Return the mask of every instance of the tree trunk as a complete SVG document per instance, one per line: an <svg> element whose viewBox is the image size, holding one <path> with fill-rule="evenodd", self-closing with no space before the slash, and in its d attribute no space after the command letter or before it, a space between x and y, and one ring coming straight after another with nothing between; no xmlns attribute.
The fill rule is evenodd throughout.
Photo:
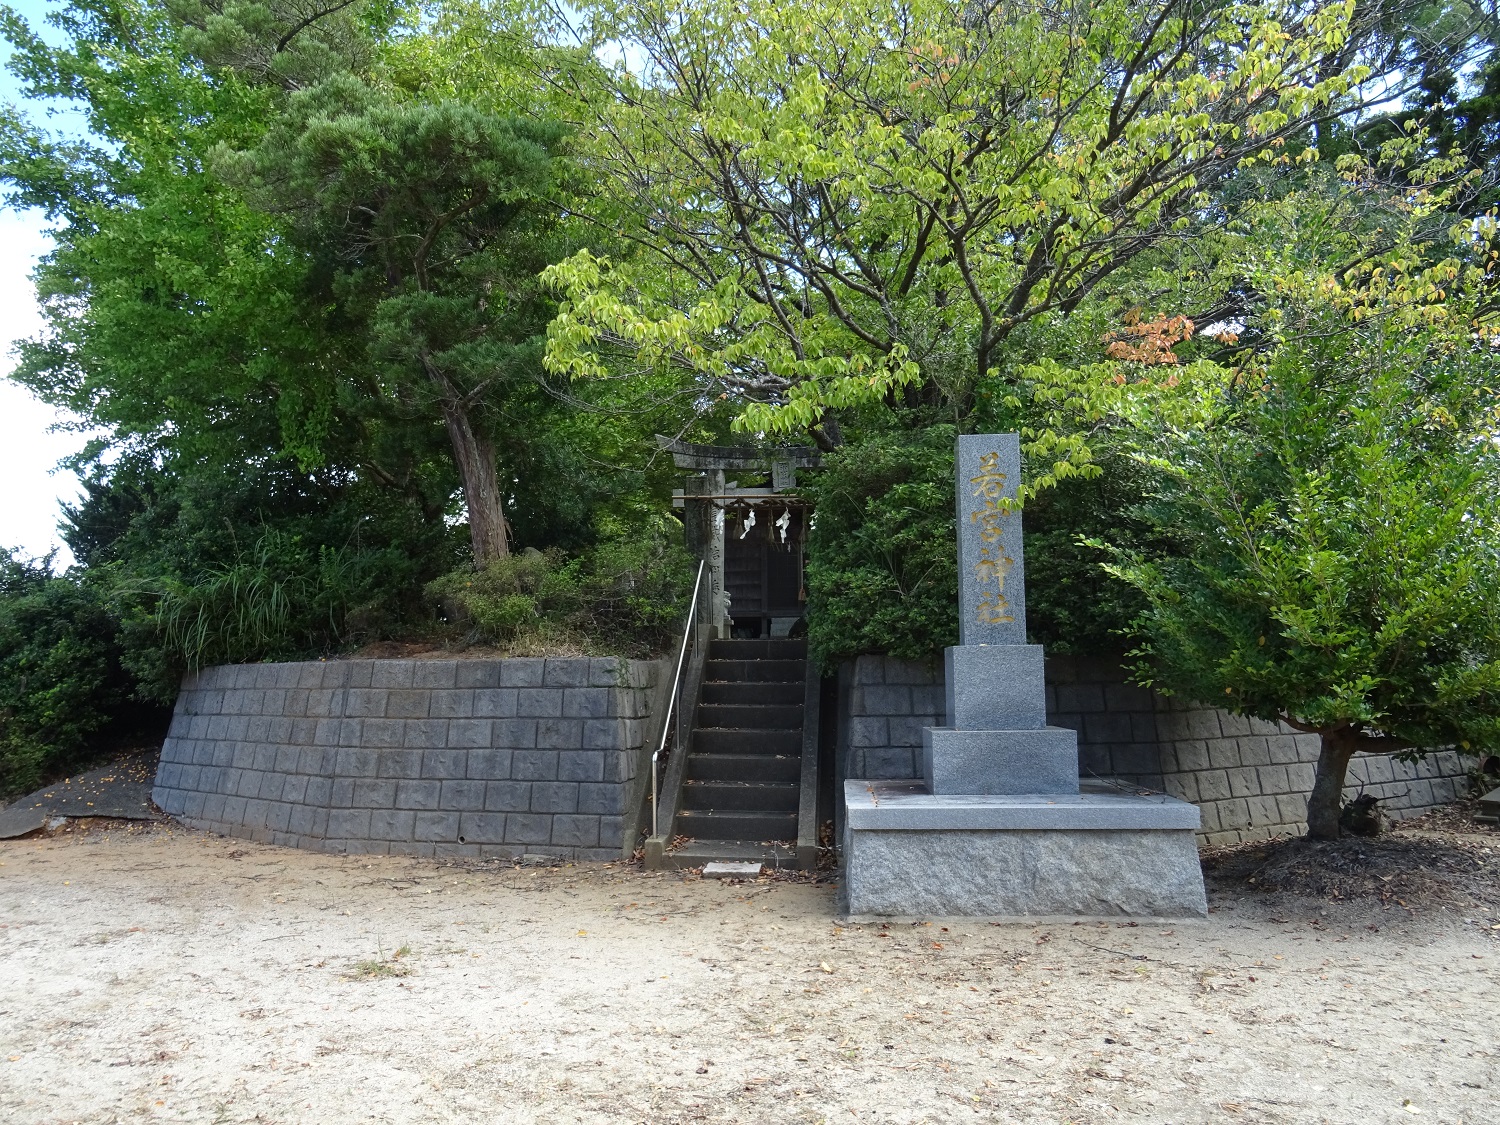
<svg viewBox="0 0 1500 1125"><path fill-rule="evenodd" d="M459 474L467 511L475 566L481 568L489 563L509 556L508 528L493 443L475 433L464 397L442 369L425 350L419 358L427 375L438 390L441 410Z"/></svg>
<svg viewBox="0 0 1500 1125"><path fill-rule="evenodd" d="M1348 764L1357 750L1358 734L1346 727L1320 732L1321 746L1314 784L1307 806L1308 834L1310 838L1328 840L1339 838L1341 801Z"/></svg>
<svg viewBox="0 0 1500 1125"><path fill-rule="evenodd" d="M460 478L467 510L475 567L482 567L489 563L509 556L508 528L493 444L475 433L467 413L460 404L443 402L443 414Z"/></svg>

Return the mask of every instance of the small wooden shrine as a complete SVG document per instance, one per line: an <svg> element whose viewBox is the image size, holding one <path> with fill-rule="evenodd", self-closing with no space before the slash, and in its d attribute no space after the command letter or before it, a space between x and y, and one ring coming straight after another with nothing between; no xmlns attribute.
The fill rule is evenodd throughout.
<svg viewBox="0 0 1500 1125"><path fill-rule="evenodd" d="M711 589L706 601L708 622L720 637L751 638L785 636L798 632L807 605L804 576L805 546L812 503L795 493L797 469L817 467L820 455L811 447L705 446L657 435L658 446L672 454L676 466L690 471L683 489L674 491L674 506L683 510L687 546L694 556L707 560Z"/></svg>

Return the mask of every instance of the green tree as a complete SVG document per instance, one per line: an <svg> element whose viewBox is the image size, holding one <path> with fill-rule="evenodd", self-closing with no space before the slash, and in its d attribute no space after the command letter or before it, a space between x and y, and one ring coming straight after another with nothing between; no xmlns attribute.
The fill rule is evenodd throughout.
<svg viewBox="0 0 1500 1125"><path fill-rule="evenodd" d="M155 8L127 2L66 7L54 19L69 37L59 48L47 45L13 14L3 16L4 33L18 51L10 63L34 96L70 98L87 113L89 136L58 140L11 108L0 117L0 170L10 201L43 207L54 222L54 246L35 274L47 326L37 339L23 343L15 377L46 401L67 407L104 433L73 466L85 474L89 498L72 513L67 538L89 575L89 589L121 616L121 659L146 697L170 699L183 667L204 659L318 653L403 623L404 611L421 607L420 586L455 563L444 522L455 478L431 419L380 393L357 322L330 300L329 263L297 246L285 221L257 209L211 167L216 148L257 144L274 118L271 91L204 70L182 42L181 27ZM252 594L270 581L284 592L321 592L284 603L283 629L249 649L228 634L250 604L226 605L226 589ZM172 643L167 623L202 587L220 592L208 621L226 633L188 646ZM329 555L342 561L336 590L324 583ZM246 579L249 562L257 580L225 583L226 572Z"/></svg>
<svg viewBox="0 0 1500 1125"><path fill-rule="evenodd" d="M233 163L257 199L289 217L304 244L327 257L332 266L332 289L344 310L364 326L370 353L392 398L430 403L445 428L464 496L474 560L480 566L509 554L509 532L496 446L504 440L507 400L534 392L540 377L543 335L554 305L536 280L557 244L558 149L564 133L557 124L501 116L454 102L408 101L377 90L353 75L340 75L291 94L282 117L258 148Z"/></svg>
<svg viewBox="0 0 1500 1125"><path fill-rule="evenodd" d="M1327 145L1332 156L1345 145L1367 150L1395 136L1421 133L1431 155L1461 152L1473 169L1492 169L1500 153L1500 7L1492 0L1386 0L1372 7L1373 37L1390 56L1390 66L1402 79L1382 99L1387 105L1400 101L1395 109L1350 124L1341 137ZM1451 201L1454 209L1467 214L1481 213L1496 202L1497 181L1493 175L1475 180L1471 189Z"/></svg>
<svg viewBox="0 0 1500 1125"><path fill-rule="evenodd" d="M5 37L17 50L10 64L34 98L71 98L88 116L89 136L60 139L28 120L17 107L0 111L0 179L12 204L41 207L55 224L54 245L35 275L47 327L39 339L22 343L15 377L45 401L66 407L110 434L109 441L146 451L169 443L189 456L212 456L227 418L242 417L241 404L270 404L271 445L311 460L329 424L336 388L325 373L341 342L318 304L308 300L306 262L286 248L277 225L219 182L206 166L210 152L220 143L250 144L262 133L269 104L262 91L211 81L184 51L162 13L128 3L67 7L54 18L71 41L53 49L8 9L0 18Z"/></svg>
<svg viewBox="0 0 1500 1125"><path fill-rule="evenodd" d="M580 88L579 101L592 108L590 162L603 176L608 196L599 206L640 250L614 259L583 251L547 272L567 300L549 329L548 363L557 371L600 374L604 356L626 353L645 365L675 365L744 408L736 424L753 431L808 432L827 449L837 444L830 413L871 402L936 404L964 428L982 383L1005 367L1007 343L1027 326L1064 318L1126 263L1205 205L1203 192L1245 160L1294 148L1308 121L1329 111L1359 73L1338 67L1352 4L1308 8L1269 3L1206 8L1174 0L976 7L951 0L907 0L892 4L695 0L685 5L596 3L586 8L598 37L621 42L640 73L618 69L602 93ZM1030 437L1037 483L1087 463L1087 443L1038 432Z"/></svg>
<svg viewBox="0 0 1500 1125"><path fill-rule="evenodd" d="M867 434L827 455L806 490L817 506L809 539L806 574L810 651L824 669L863 653L885 653L908 659L928 659L957 640L957 578L953 450L956 431L951 425L936 425L912 432L893 426Z"/></svg>
<svg viewBox="0 0 1500 1125"><path fill-rule="evenodd" d="M49 327L24 347L18 378L46 400L66 406L110 433L100 448L163 458L178 467L285 458L326 482L355 479L389 491L433 525L461 513L453 493L467 500L479 557L506 549L507 504L542 545L577 539L595 501L616 483L585 478L573 494L557 490L557 480L579 477L577 449L556 448L570 405L540 378L541 334L552 306L534 280L553 252L556 206L537 210L535 193L553 188L558 127L409 93L380 61L394 39L409 56L415 35L392 33L390 16L365 5L177 3L171 12L124 0L71 6L55 18L71 42L50 48L13 14L4 17L4 33L19 50L12 64L34 96L76 98L89 114L90 138L58 141L13 109L0 118L0 171L13 202L44 207L57 222L56 247L37 273Z"/></svg>
<svg viewBox="0 0 1500 1125"><path fill-rule="evenodd" d="M1500 417L1500 367L1491 338L1389 316L1349 323L1335 313L1292 310L1283 319L1284 341L1235 371L1202 364L1184 372L1170 399L1143 397L1120 438L1155 478L1136 514L1160 536L1161 550L1113 550L1112 572L1140 590L1146 605L1138 621L1142 683L1320 735L1322 748L1308 810L1309 832L1316 838L1336 837L1347 764L1361 750L1388 750L1413 758L1449 745L1471 752L1500 745L1500 608L1491 594L1500 582L1500 457L1493 440Z"/></svg>
<svg viewBox="0 0 1500 1125"><path fill-rule="evenodd" d="M120 666L119 624L99 590L72 577L54 576L50 559L26 560L9 550L0 555L0 798L22 793L85 757L94 738L133 714L129 702L130 680Z"/></svg>

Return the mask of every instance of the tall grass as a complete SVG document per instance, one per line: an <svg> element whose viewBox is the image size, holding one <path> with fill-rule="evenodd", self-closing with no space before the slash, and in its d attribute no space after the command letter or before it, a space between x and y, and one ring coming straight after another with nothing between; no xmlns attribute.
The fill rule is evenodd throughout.
<svg viewBox="0 0 1500 1125"><path fill-rule="evenodd" d="M174 579L162 593L155 612L165 648L193 672L205 665L292 656L336 647L346 639L345 625L353 592L359 586L359 561L355 552L323 545L314 552L283 533L268 530L249 550L238 552L231 563L204 571L190 583Z"/></svg>

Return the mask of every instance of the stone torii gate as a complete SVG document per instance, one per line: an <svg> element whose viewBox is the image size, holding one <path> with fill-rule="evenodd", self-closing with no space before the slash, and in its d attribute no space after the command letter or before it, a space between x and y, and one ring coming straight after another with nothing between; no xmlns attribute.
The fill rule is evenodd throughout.
<svg viewBox="0 0 1500 1125"><path fill-rule="evenodd" d="M815 448L799 446L717 446L699 445L656 434L658 447L672 454L676 466L690 471L683 490L674 491L674 505L683 507L686 544L692 556L708 561L709 592L706 602L705 620L715 637L727 638L730 634L732 609L726 562L725 509L768 506L782 509L809 508L808 502L789 493L796 487L796 469L818 467L819 455ZM770 486L742 487L736 481L725 481L727 472L770 473Z"/></svg>

